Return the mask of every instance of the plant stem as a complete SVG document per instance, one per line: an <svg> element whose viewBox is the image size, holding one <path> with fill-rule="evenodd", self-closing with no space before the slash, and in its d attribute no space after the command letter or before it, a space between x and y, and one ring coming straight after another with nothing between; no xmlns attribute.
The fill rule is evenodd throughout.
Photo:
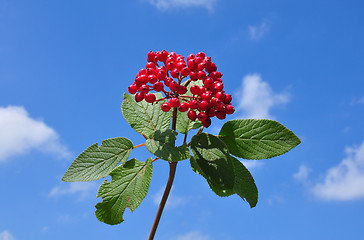
<svg viewBox="0 0 364 240"><path fill-rule="evenodd" d="M161 216L168 198L174 179L177 165L178 162L169 162L170 169L169 174L169 175L165 190L158 209L152 228L149 236L148 240L153 240L159 223ZM177 111L177 107L173 109L172 124L172 130L176 130Z"/></svg>

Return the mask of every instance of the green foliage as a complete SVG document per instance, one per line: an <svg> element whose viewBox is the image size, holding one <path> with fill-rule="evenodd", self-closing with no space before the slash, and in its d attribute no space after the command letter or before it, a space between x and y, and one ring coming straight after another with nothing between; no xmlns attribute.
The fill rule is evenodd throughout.
<svg viewBox="0 0 364 240"><path fill-rule="evenodd" d="M134 96L126 93L124 93L124 99L121 107L123 115L126 120L132 128L141 134L146 137L158 130L166 129L170 127L170 113L161 111L161 104L166 101L160 101L157 103L152 104L142 101L137 103L134 98ZM158 99L163 97L159 92L155 94Z"/></svg>
<svg viewBox="0 0 364 240"><path fill-rule="evenodd" d="M177 114L177 122L176 127L179 132L183 134L185 134L192 129L196 129L201 127L202 125L200 121L192 121L188 118L187 113L188 112L182 112L178 111Z"/></svg>
<svg viewBox="0 0 364 240"><path fill-rule="evenodd" d="M89 147L76 158L67 171L63 177L62 181L70 182L79 181L91 181L95 180L100 179L109 175L109 174L118 164L127 160L133 147L133 143L129 139L121 137L117 137L119 138L115 138L104 140L100 146L96 143Z"/></svg>
<svg viewBox="0 0 364 240"><path fill-rule="evenodd" d="M146 146L149 151L153 154L161 159L169 161L178 161L188 159L190 155L189 149L186 143L179 147L175 147L175 142L178 133L176 131L169 129L162 130L158 130L151 134L146 141Z"/></svg>
<svg viewBox="0 0 364 240"><path fill-rule="evenodd" d="M230 153L238 157L246 159L265 159L274 157L286 153L300 143L300 139L295 134L278 122L270 120L243 119L245 120L232 120L225 123L221 129L218 137L225 143L228 148Z"/></svg>
<svg viewBox="0 0 364 240"><path fill-rule="evenodd" d="M118 224L124 221L123 214L126 208L129 208L132 213L140 204L147 194L152 175L153 168L151 158L150 158L145 162L141 162L135 159L130 160L124 164L114 169L110 174L112 177L112 182L104 181L98 190L97 197L100 197L104 200L100 203L96 204L96 217L102 222L112 225Z"/></svg>
<svg viewBox="0 0 364 240"><path fill-rule="evenodd" d="M202 171L207 179L214 184L229 189L234 186L234 173L232 160L224 143L216 137L210 134L205 133L201 133L192 137L191 144L191 149L193 153L198 169Z"/></svg>

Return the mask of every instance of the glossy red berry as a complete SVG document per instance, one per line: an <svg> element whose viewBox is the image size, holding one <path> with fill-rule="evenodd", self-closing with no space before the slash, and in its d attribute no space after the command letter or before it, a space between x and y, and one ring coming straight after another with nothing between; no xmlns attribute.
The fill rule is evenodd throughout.
<svg viewBox="0 0 364 240"><path fill-rule="evenodd" d="M215 92L221 92L223 89L223 84L219 82L214 82L213 88Z"/></svg>
<svg viewBox="0 0 364 240"><path fill-rule="evenodd" d="M226 96L225 97L225 93L221 92L217 92L215 95L215 97L222 101L223 102L224 101Z"/></svg>
<svg viewBox="0 0 364 240"><path fill-rule="evenodd" d="M194 85L190 87L190 90L193 95L200 95L200 87L198 85Z"/></svg>
<svg viewBox="0 0 364 240"><path fill-rule="evenodd" d="M157 57L159 61L164 62L165 62L168 56L168 52L165 50L160 51L162 52L158 52Z"/></svg>
<svg viewBox="0 0 364 240"><path fill-rule="evenodd" d="M138 90L137 86L135 85L130 85L128 88L129 93L131 94L135 94Z"/></svg>
<svg viewBox="0 0 364 240"><path fill-rule="evenodd" d="M202 111L206 111L208 109L209 103L207 101L203 100L202 101L198 103L198 108Z"/></svg>
<svg viewBox="0 0 364 240"><path fill-rule="evenodd" d="M222 111L217 111L216 113L216 117L221 120L225 119L226 117L226 113Z"/></svg>
<svg viewBox="0 0 364 240"><path fill-rule="evenodd" d="M214 84L214 82L212 78L208 77L207 77L204 82L204 86L207 88L212 88Z"/></svg>
<svg viewBox="0 0 364 240"><path fill-rule="evenodd" d="M165 70L161 69L162 70L159 70L157 74L157 78L160 80L164 80L166 78L166 74L167 75Z"/></svg>
<svg viewBox="0 0 364 240"><path fill-rule="evenodd" d="M167 101L165 104L164 102L161 106L162 111L167 112L171 109L171 107L169 103Z"/></svg>
<svg viewBox="0 0 364 240"><path fill-rule="evenodd" d="M172 97L169 101L171 107L179 107L180 106L180 102L178 98Z"/></svg>
<svg viewBox="0 0 364 240"><path fill-rule="evenodd" d="M206 58L205 57L205 53L201 52L200 52L196 54L196 56L201 58L202 59Z"/></svg>
<svg viewBox="0 0 364 240"><path fill-rule="evenodd" d="M148 51L147 57L147 61L150 62L154 62L155 60L156 55L155 52L151 51L149 53Z"/></svg>
<svg viewBox="0 0 364 240"><path fill-rule="evenodd" d="M197 109L198 107L198 102L196 100L192 99L189 103L190 110L191 109Z"/></svg>
<svg viewBox="0 0 364 240"><path fill-rule="evenodd" d="M155 82L153 86L153 89L158 92L163 90L164 86L162 82Z"/></svg>
<svg viewBox="0 0 364 240"><path fill-rule="evenodd" d="M189 108L189 104L185 102L184 102L180 104L179 109L180 112L186 112Z"/></svg>
<svg viewBox="0 0 364 240"><path fill-rule="evenodd" d="M191 71L189 75L190 79L193 81L199 80L198 79L198 73L195 71Z"/></svg>
<svg viewBox="0 0 364 240"><path fill-rule="evenodd" d="M211 124L211 120L208 116L204 121L201 122L203 127L204 127L208 128Z"/></svg>
<svg viewBox="0 0 364 240"><path fill-rule="evenodd" d="M225 97L224 101L222 101L226 104L229 104L232 100L232 96L230 94L226 94Z"/></svg>
<svg viewBox="0 0 364 240"><path fill-rule="evenodd" d="M152 103L155 102L156 98L157 97L153 94L151 93L147 93L149 94L146 94L144 98L146 102L147 101L148 103Z"/></svg>
<svg viewBox="0 0 364 240"><path fill-rule="evenodd" d="M171 91L177 91L179 87L179 85L176 81L172 80L169 84L169 87Z"/></svg>
<svg viewBox="0 0 364 240"><path fill-rule="evenodd" d="M176 68L175 62L173 61L171 61L166 64L166 69L170 71L174 69L175 68Z"/></svg>
<svg viewBox="0 0 364 240"><path fill-rule="evenodd" d="M141 89L139 89L141 93L145 94L149 92L149 86L145 84L144 84L139 88Z"/></svg>
<svg viewBox="0 0 364 240"><path fill-rule="evenodd" d="M135 97L135 101L138 102L142 101L144 98L144 94L140 92L136 94Z"/></svg>
<svg viewBox="0 0 364 240"><path fill-rule="evenodd" d="M157 76L153 74L152 74L148 76L148 82L152 84L153 84L158 81Z"/></svg>
<svg viewBox="0 0 364 240"><path fill-rule="evenodd" d="M174 69L170 72L172 77L174 78L178 78L179 76L179 70L176 68Z"/></svg>
<svg viewBox="0 0 364 240"><path fill-rule="evenodd" d="M229 104L225 106L226 112L226 114L233 114L235 111L234 107L231 105Z"/></svg>
<svg viewBox="0 0 364 240"><path fill-rule="evenodd" d="M186 67L185 67L181 69L181 75L184 77L188 76L190 72L190 69Z"/></svg>
<svg viewBox="0 0 364 240"><path fill-rule="evenodd" d="M187 114L188 118L193 121L195 121L197 116L196 112L192 110L189 110Z"/></svg>
<svg viewBox="0 0 364 240"><path fill-rule="evenodd" d="M149 62L146 64L146 68L151 68L155 69L156 67L155 63L153 62Z"/></svg>
<svg viewBox="0 0 364 240"><path fill-rule="evenodd" d="M210 101L212 97L212 93L210 91L206 91L202 94L201 95L201 99L206 101L209 102Z"/></svg>
<svg viewBox="0 0 364 240"><path fill-rule="evenodd" d="M202 121L201 122L206 120L207 119L207 115L203 112L200 112L197 116L198 120Z"/></svg>
<svg viewBox="0 0 364 240"><path fill-rule="evenodd" d="M198 79L203 80L207 79L205 78L207 77L205 72L203 71L198 71Z"/></svg>
<svg viewBox="0 0 364 240"><path fill-rule="evenodd" d="M188 60L187 64L189 69L194 70L196 70L198 66L198 65L195 59L191 59L189 60Z"/></svg>
<svg viewBox="0 0 364 240"><path fill-rule="evenodd" d="M186 93L187 92L187 88L184 86L180 85L177 91L177 93L182 95Z"/></svg>

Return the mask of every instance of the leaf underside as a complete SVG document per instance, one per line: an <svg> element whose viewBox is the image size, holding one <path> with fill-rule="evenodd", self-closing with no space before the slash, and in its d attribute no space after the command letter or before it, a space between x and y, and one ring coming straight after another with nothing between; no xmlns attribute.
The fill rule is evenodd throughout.
<svg viewBox="0 0 364 240"><path fill-rule="evenodd" d="M96 204L96 210L95 214L99 221L112 225L118 224L124 221L123 214L126 208L129 208L132 213L140 204L147 194L152 175L153 167L151 157L145 162L141 162L136 159L131 159L123 165L116 168L111 172L112 179L111 182L104 181L98 190L97 197L101 197L103 201Z"/></svg>
<svg viewBox="0 0 364 240"><path fill-rule="evenodd" d="M133 147L133 143L129 139L121 137L117 137L119 138L115 138L104 140L100 146L96 143L90 146L75 159L66 172L61 180L67 182L82 181L91 181L100 179L106 177L118 164L122 162L126 162L130 154Z"/></svg>

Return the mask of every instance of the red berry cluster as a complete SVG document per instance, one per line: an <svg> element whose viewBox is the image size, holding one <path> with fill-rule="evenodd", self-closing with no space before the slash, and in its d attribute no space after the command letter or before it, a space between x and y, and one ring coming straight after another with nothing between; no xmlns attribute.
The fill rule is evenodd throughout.
<svg viewBox="0 0 364 240"><path fill-rule="evenodd" d="M147 54L147 62L146 67L141 69L138 73L133 84L128 87L129 93L134 94L137 102L144 100L149 103L153 103L165 99L169 100L161 105L161 109L166 112L173 108L178 108L180 112L187 112L187 117L193 121L199 119L204 127L209 127L211 124L211 118L216 116L219 119L225 119L226 114L232 114L235 110L231 103L232 97L223 90L222 74L217 71L217 66L211 61L211 57L206 57L204 53L191 54L187 57L187 61L180 55L173 52L169 53L165 50L155 52L151 51ZM151 90L164 93L165 97L157 100L155 94L151 93ZM193 95L192 96L186 95L188 86L192 83L190 87L190 91ZM192 84L198 80L202 80L203 86ZM182 79L190 77L182 86ZM160 61L163 65L159 65Z"/></svg>

